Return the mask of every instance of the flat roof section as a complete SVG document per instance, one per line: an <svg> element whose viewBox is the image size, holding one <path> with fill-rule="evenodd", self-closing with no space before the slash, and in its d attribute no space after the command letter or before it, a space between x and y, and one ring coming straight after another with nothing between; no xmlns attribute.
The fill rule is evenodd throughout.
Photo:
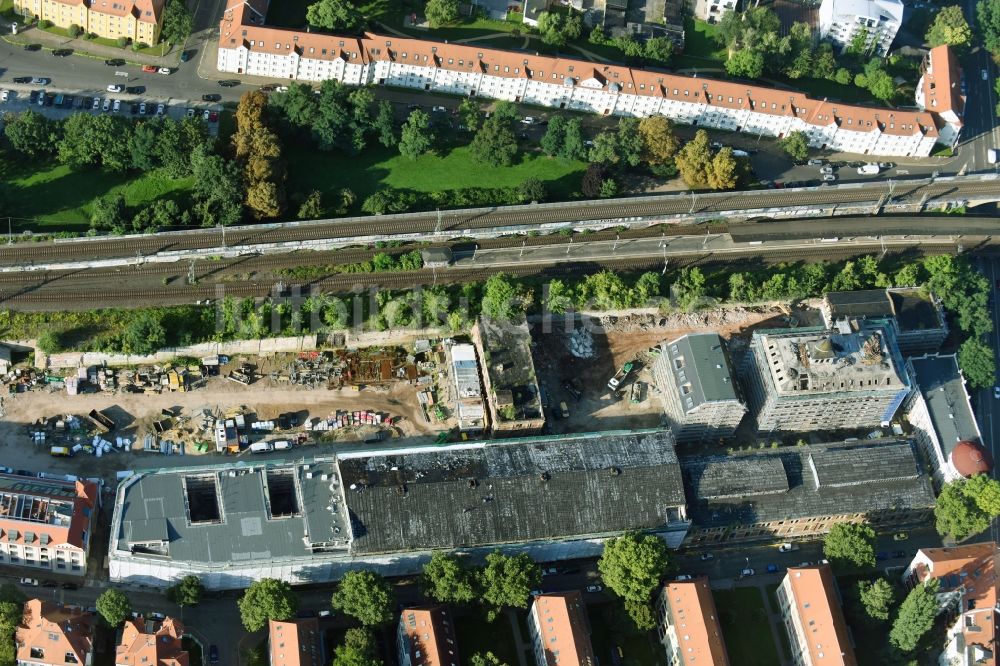
<svg viewBox="0 0 1000 666"><path fill-rule="evenodd" d="M914 372L914 381L926 404L930 418L946 460L959 442L965 440L976 442L980 440L980 432L971 408L962 377L955 355L931 355L910 358L909 362Z"/></svg>

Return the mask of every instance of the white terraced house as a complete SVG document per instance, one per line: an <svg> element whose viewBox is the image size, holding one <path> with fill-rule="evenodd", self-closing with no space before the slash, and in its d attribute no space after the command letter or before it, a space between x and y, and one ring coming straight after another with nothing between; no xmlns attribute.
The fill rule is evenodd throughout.
<svg viewBox="0 0 1000 666"><path fill-rule="evenodd" d="M289 80L316 81L335 79L350 85L382 85L494 99L609 115L642 117L662 115L682 123L776 137L802 130L813 147L874 156L928 156L940 136L932 113L866 107L816 100L797 92L570 59L374 34L357 37L318 34L262 26L266 5L231 0L221 21L217 66L219 71Z"/></svg>
<svg viewBox="0 0 1000 666"><path fill-rule="evenodd" d="M821 38L828 38L841 47L849 47L860 32L864 32L866 50L874 55L883 56L887 54L903 20L904 4L899 0L822 0L819 11L819 31Z"/></svg>

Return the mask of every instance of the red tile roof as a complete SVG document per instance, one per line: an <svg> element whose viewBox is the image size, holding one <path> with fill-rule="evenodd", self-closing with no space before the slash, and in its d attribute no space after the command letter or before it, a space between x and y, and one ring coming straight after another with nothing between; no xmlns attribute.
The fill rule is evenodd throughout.
<svg viewBox="0 0 1000 666"><path fill-rule="evenodd" d="M806 646L813 665L818 666L857 666L857 661L836 589L836 582L828 564L817 566L788 568L786 577L791 587L795 605L794 609L806 634Z"/></svg>
<svg viewBox="0 0 1000 666"><path fill-rule="evenodd" d="M407 608L402 610L400 618L400 626L408 641L411 663L423 666L460 666L456 637L447 608L441 606L420 608Z"/></svg>
<svg viewBox="0 0 1000 666"><path fill-rule="evenodd" d="M927 111L942 114L950 111L961 117L963 113L965 100L960 88L961 76L960 66L957 58L949 46L943 45L933 48L929 53L923 79L924 105Z"/></svg>
<svg viewBox="0 0 1000 666"><path fill-rule="evenodd" d="M547 666L592 666L596 663L590 639L590 629L582 594L576 590L572 592L544 594L535 596L533 604L541 631L540 638L543 644Z"/></svg>
<svg viewBox="0 0 1000 666"><path fill-rule="evenodd" d="M33 599L25 603L22 624L16 629L17 661L46 664L57 666L81 666L87 663L87 659L92 650L92 637L94 616L79 608L71 608L57 603Z"/></svg>
<svg viewBox="0 0 1000 666"><path fill-rule="evenodd" d="M678 636L679 648L684 664L707 664L715 666L729 666L729 660L722 635L716 608L707 576L702 576L693 580L685 581L676 581L666 584L664 592L668 601L673 625Z"/></svg>
<svg viewBox="0 0 1000 666"><path fill-rule="evenodd" d="M124 624L120 641L116 649L115 666L189 666L189 656L182 646L181 639L184 633L184 626L180 621L169 617L147 631L147 622L142 616L127 620Z"/></svg>

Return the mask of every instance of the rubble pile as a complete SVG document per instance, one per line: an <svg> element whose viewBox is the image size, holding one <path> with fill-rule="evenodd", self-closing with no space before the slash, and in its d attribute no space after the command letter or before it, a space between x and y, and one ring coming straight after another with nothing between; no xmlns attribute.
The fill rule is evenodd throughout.
<svg viewBox="0 0 1000 666"><path fill-rule="evenodd" d="M600 323L605 332L619 332L626 333L648 331L659 329L667 330L706 329L719 330L759 319L762 309L739 307L727 307L711 310L707 310L688 313L678 312L665 315L657 314L635 314L624 316L605 315L600 318Z"/></svg>
<svg viewBox="0 0 1000 666"><path fill-rule="evenodd" d="M593 358L595 354L594 350L593 337L589 328L581 327L573 330L567 339L567 344L570 354L576 358L587 359Z"/></svg>

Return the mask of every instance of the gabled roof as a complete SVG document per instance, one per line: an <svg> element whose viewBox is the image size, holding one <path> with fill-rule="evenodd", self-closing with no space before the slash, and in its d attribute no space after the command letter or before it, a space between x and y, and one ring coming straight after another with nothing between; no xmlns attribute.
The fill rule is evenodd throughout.
<svg viewBox="0 0 1000 666"><path fill-rule="evenodd" d="M942 45L934 48L929 52L924 73L921 82L924 95L924 107L928 111L940 114L952 113L957 117L948 121L953 124L962 125L961 118L964 112L965 97L961 90L961 71L958 58L948 45Z"/></svg>
<svg viewBox="0 0 1000 666"><path fill-rule="evenodd" d="M181 621L167 617L160 623L140 617L125 620L120 641L116 649L115 666L189 666L189 656L182 646L181 639L185 631Z"/></svg>
<svg viewBox="0 0 1000 666"><path fill-rule="evenodd" d="M823 564L818 566L800 567L789 567L785 579L791 587L794 606L793 610L798 615L807 639L806 644L811 664L831 666L856 666L857 661L836 588L836 583L829 565Z"/></svg>
<svg viewBox="0 0 1000 666"><path fill-rule="evenodd" d="M703 664L710 666L728 666L730 662L722 635L718 614L707 576L700 576L692 580L669 582L661 593L666 597L672 624L678 636L678 648L681 658L680 666L699 666Z"/></svg>
<svg viewBox="0 0 1000 666"><path fill-rule="evenodd" d="M0 474L0 539L6 542L51 547L63 544L71 545L81 549L85 547L84 533L89 532L99 491L97 485L88 481L71 481Z"/></svg>
<svg viewBox="0 0 1000 666"><path fill-rule="evenodd" d="M448 610L443 606L430 606L432 607L404 608L400 615L398 636L401 642L400 649L410 655L410 663L421 666L460 666L461 662L459 656L455 631Z"/></svg>
<svg viewBox="0 0 1000 666"><path fill-rule="evenodd" d="M323 642L317 618L301 618L287 621L269 621L269 642L270 666L323 666L324 658L322 646Z"/></svg>
<svg viewBox="0 0 1000 666"><path fill-rule="evenodd" d="M592 666L596 663L590 639L590 627L582 594L578 591L555 593L536 595L533 602L533 607L540 629L540 637L548 666Z"/></svg>
<svg viewBox="0 0 1000 666"><path fill-rule="evenodd" d="M93 615L77 607L68 607L52 602L33 599L25 603L22 624L16 629L17 661L46 664L57 666L84 666L92 649Z"/></svg>

